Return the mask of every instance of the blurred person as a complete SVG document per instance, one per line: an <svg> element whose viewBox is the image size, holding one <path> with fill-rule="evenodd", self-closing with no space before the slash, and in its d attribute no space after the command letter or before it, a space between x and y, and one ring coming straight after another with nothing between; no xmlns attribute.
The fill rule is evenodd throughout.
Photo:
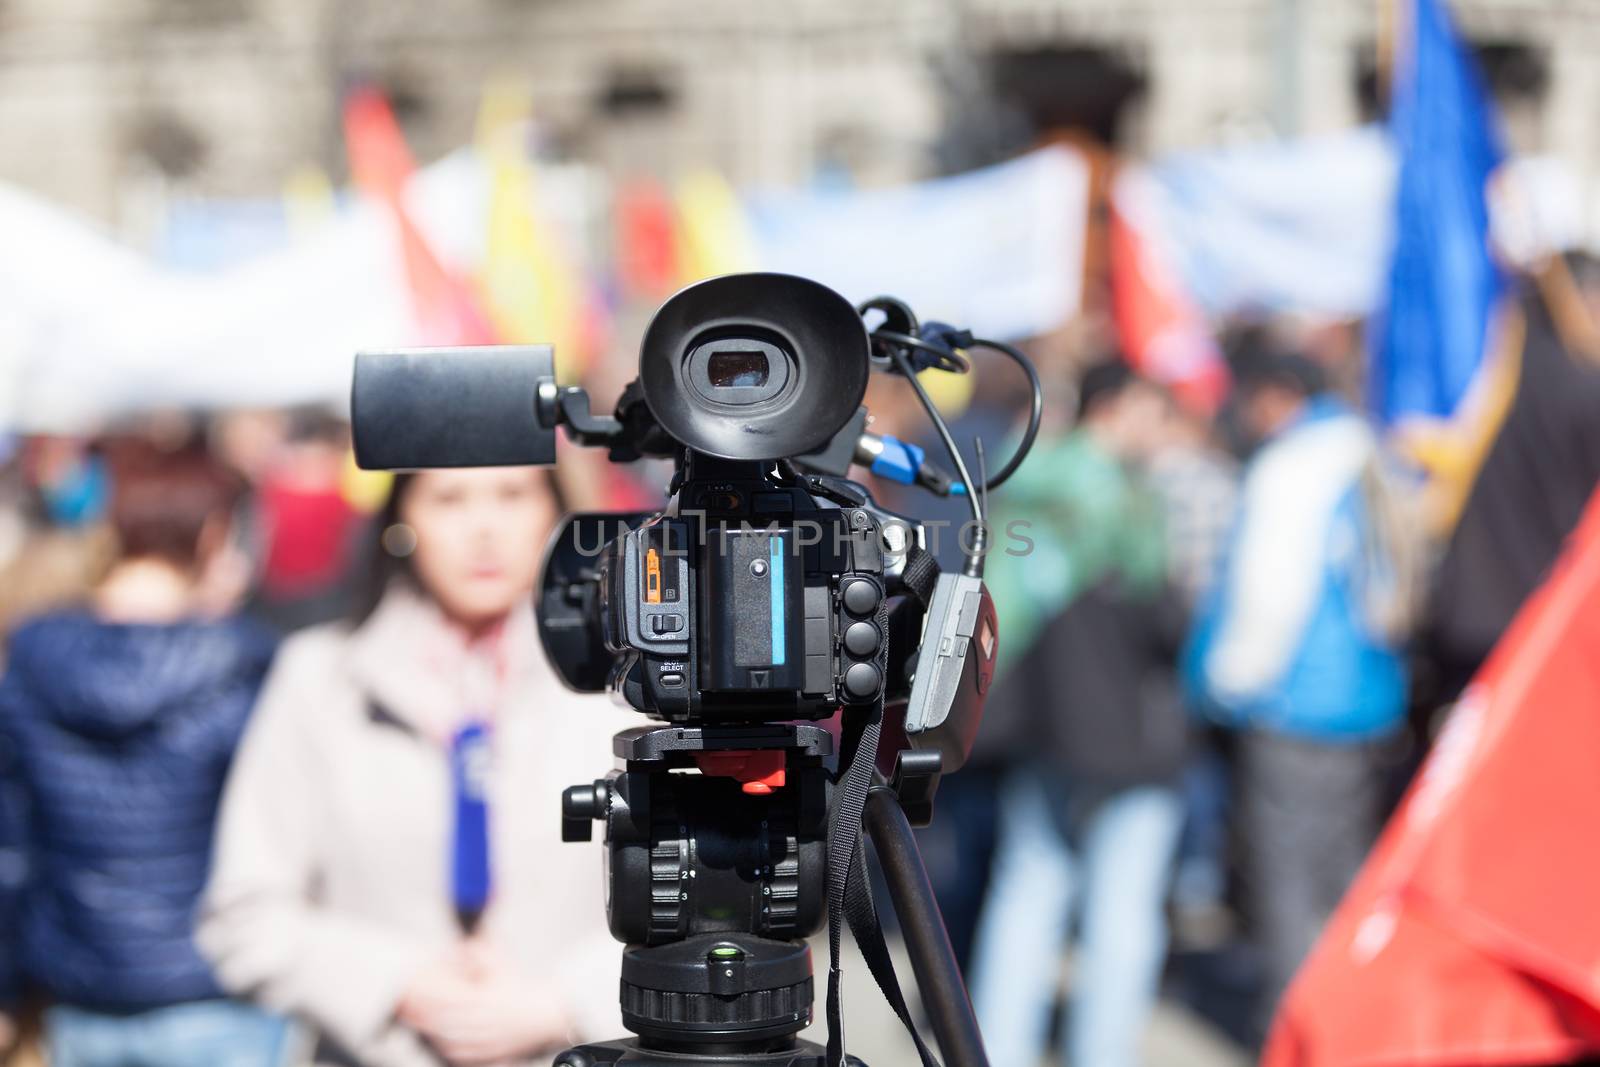
<svg viewBox="0 0 1600 1067"><path fill-rule="evenodd" d="M19 552L26 538L27 520L20 465L15 462L21 449L21 440L14 435L0 432L0 570L10 563Z"/></svg>
<svg viewBox="0 0 1600 1067"><path fill-rule="evenodd" d="M306 409L291 414L282 445L261 473L256 505L255 535L261 559L253 609L264 619L286 633L347 615L354 595L358 541L365 521L346 496L347 427L341 420L322 410Z"/></svg>
<svg viewBox="0 0 1600 1067"><path fill-rule="evenodd" d="M24 465L38 494L44 516L51 525L67 528L77 528L93 524L104 516L110 493L109 476L104 456L85 438L43 435L28 439L24 455Z"/></svg>
<svg viewBox="0 0 1600 1067"><path fill-rule="evenodd" d="M213 453L252 485L258 485L264 481L284 447L290 432L290 419L288 413L275 409L240 409L220 413L213 419L208 436Z"/></svg>
<svg viewBox="0 0 1600 1067"><path fill-rule="evenodd" d="M20 465L14 461L20 449L20 440L10 435L0 434L0 641L8 628L5 620L14 613L8 609L11 567L21 556L30 539L32 521Z"/></svg>
<svg viewBox="0 0 1600 1067"><path fill-rule="evenodd" d="M110 562L111 540L103 519L111 480L101 448L85 439L42 436L17 438L6 478L0 481L0 636L22 621L83 600Z"/></svg>
<svg viewBox="0 0 1600 1067"><path fill-rule="evenodd" d="M984 746L964 765L960 774L943 778L939 788L936 820L914 832L957 962L964 974L970 973L973 944L989 877L997 830L996 796L999 766L990 757L994 747ZM964 496L932 497L924 491L875 476L871 486L876 499L891 510L917 515L927 528L927 548L946 571L958 572L963 562L961 529L972 517ZM942 441L927 425L927 416L904 379L876 376L869 383L867 407L875 412L871 429L913 443L942 465L950 466ZM992 465L1004 461L1005 440L1019 404L1012 397L977 395L957 413L945 410L952 434L972 476L981 469L974 442L981 439L1001 454L987 457Z"/></svg>
<svg viewBox="0 0 1600 1067"><path fill-rule="evenodd" d="M1264 1023L1375 839L1384 803L1384 742L1404 725L1407 676L1402 651L1411 555L1384 477L1378 441L1365 421L1328 392L1321 368L1301 355L1269 353L1239 368L1238 397L1243 423L1260 445L1245 471L1239 520L1214 591L1201 612L1187 656L1194 697L1219 720L1238 731L1239 806L1250 902L1265 971L1260 1023Z"/></svg>
<svg viewBox="0 0 1600 1067"><path fill-rule="evenodd" d="M16 996L26 984L45 997L45 1036L52 1067L272 1067L283 1062L288 1033L282 1020L226 999L194 943L195 914L208 870L217 807L229 761L271 660L274 642L267 630L233 615L217 614L210 572L223 550L238 483L202 453L188 449L167 453L130 445L118 451L107 512L118 545L114 560L83 606L35 618L15 632L0 692L0 860L6 876L0 894L0 995Z"/></svg>
<svg viewBox="0 0 1600 1067"><path fill-rule="evenodd" d="M1542 584L1600 482L1600 328L1600 259L1576 254L1565 257L1574 289L1566 291L1529 279L1519 295L1517 313L1525 327L1514 395L1472 481L1434 577L1419 641L1436 676L1431 696L1438 702L1453 701L1483 663L1527 597Z"/></svg>
<svg viewBox="0 0 1600 1067"><path fill-rule="evenodd" d="M398 476L381 521L372 595L354 623L319 626L288 639L275 666L228 786L200 940L230 990L306 1020L316 1030L316 1063L393 1067L530 1062L579 1039L616 1036L620 947L607 936L601 861L595 850L561 843L556 810L563 788L611 751L610 736L638 720L601 699L577 697L563 689L539 647L531 598L544 546L561 506L545 471L509 469L431 471Z"/></svg>
<svg viewBox="0 0 1600 1067"><path fill-rule="evenodd" d="M1160 428L1159 438L1146 468L1148 482L1162 502L1169 578L1187 610L1195 610L1216 580L1216 575L1237 518L1240 475L1236 459L1216 443L1211 417L1169 400Z"/></svg>
<svg viewBox="0 0 1600 1067"><path fill-rule="evenodd" d="M1239 472L1235 458L1216 444L1213 418L1174 401L1168 404L1160 442L1148 466L1149 481L1163 503L1169 578L1187 616L1192 617L1213 584L1237 517ZM1227 937L1233 925L1226 903L1229 834L1228 829L1231 769L1224 739L1212 733L1197 736L1182 781L1186 817L1173 882L1174 928L1177 941L1190 948L1214 947Z"/></svg>
<svg viewBox="0 0 1600 1067"><path fill-rule="evenodd" d="M18 960L22 898L28 868L27 839L26 793L22 786L22 771L14 746L4 732L0 730L0 1064L9 1063L9 1056L19 1041L24 993L21 970Z"/></svg>
<svg viewBox="0 0 1600 1067"><path fill-rule="evenodd" d="M1174 668L1183 622L1168 588L1161 506L1135 468L1156 443L1165 395L1117 361L1090 367L1080 385L1078 426L1064 437L1044 442L994 500L998 550L990 554L987 573L1000 617L1003 657L981 745L1008 744L1015 762L1001 790L1000 840L975 948L971 991L993 1063L1037 1064L1045 1050L1065 946L1076 911L1079 930L1067 1044L1069 1063L1113 1067L1137 1063L1140 1034L1154 1000L1166 946L1164 910L1171 863L1183 819L1177 781L1185 759L1187 726L1177 694ZM1020 534L1032 545L1011 548Z"/></svg>
<svg viewBox="0 0 1600 1067"><path fill-rule="evenodd" d="M1001 768L990 758L986 747L964 765L960 774L948 776L940 782L936 820L914 832L958 964L964 974L971 974L973 951L991 872L998 835L998 788ZM947 572L958 573L962 565L962 529L972 516L962 497L930 498L898 484L878 495L890 508L917 515L929 526L928 548ZM1015 405L974 404L949 421L951 431L968 469L976 477L982 468L973 442L1005 442ZM948 465L942 444L934 433L917 428L905 436L938 462ZM902 396L901 410L922 414L914 399Z"/></svg>

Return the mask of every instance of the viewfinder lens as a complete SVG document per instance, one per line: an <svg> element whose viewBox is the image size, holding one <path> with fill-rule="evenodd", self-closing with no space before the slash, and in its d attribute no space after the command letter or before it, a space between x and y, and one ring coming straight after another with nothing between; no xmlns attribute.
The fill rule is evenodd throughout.
<svg viewBox="0 0 1600 1067"><path fill-rule="evenodd" d="M762 387L768 382L769 366L766 354L760 351L740 350L725 350L712 353L707 361L707 375L713 388Z"/></svg>

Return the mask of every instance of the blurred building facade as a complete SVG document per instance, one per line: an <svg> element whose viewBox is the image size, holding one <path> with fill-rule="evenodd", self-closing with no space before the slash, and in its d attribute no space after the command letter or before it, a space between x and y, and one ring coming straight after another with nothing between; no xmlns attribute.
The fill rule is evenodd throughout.
<svg viewBox="0 0 1600 1067"><path fill-rule="evenodd" d="M587 160L618 174L712 164L743 185L795 184L838 173L870 185L983 163L1024 146L1043 131L1077 128L1143 155L1270 135L1314 134L1347 126L1376 111L1383 0L804 0L790 3L662 0L0 0L0 180L14 181L107 219L122 220L150 193L273 198L295 167L314 162L338 178L343 165L337 100L342 87L365 79L389 89L420 157L434 157L470 139L483 84L497 74L527 79L552 153ZM1518 149L1563 157L1590 188L1600 181L1600 65L1600 6L1589 0L1452 0L1484 57Z"/></svg>

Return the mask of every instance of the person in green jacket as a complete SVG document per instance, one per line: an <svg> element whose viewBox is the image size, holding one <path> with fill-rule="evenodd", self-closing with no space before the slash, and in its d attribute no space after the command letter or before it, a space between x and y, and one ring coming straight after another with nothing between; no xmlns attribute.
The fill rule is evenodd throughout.
<svg viewBox="0 0 1600 1067"><path fill-rule="evenodd" d="M1134 1067L1142 1026L1153 1002L1167 939L1162 906L1183 817L1177 784L1186 754L1187 726L1176 686L1175 659L1182 637L1182 614L1169 592L1162 504L1138 471L1165 426L1167 395L1117 362L1091 367L1080 384L1079 417L1071 433L1040 444L992 503L995 543L985 570L998 613L1001 661L978 745L1006 747L998 850L975 945L971 990L992 1063L1033 1064L1044 1054L1062 952L1076 911L1080 937L1068 1038L1068 1062L1086 1067Z"/></svg>

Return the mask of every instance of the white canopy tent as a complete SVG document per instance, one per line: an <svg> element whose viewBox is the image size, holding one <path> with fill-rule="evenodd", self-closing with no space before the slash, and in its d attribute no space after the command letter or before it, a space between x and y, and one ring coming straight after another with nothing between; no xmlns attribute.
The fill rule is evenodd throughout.
<svg viewBox="0 0 1600 1067"><path fill-rule="evenodd" d="M108 419L142 410L344 402L353 352L417 343L401 252L392 221L379 205L357 201L314 234L216 273L197 274L165 269L37 197L0 186L0 428L24 432L89 430ZM924 316L959 322L1008 338L1051 329L1077 310L1087 182L1082 161L1066 150L1052 148L984 171L887 190L791 193L755 199L751 225L759 266L810 275L858 300L883 291L905 296ZM484 262L491 175L477 154L467 149L422 170L412 187L410 209L437 252L451 266L470 274ZM592 171L541 178L545 206L572 232L594 231L589 219L565 218L598 201Z"/></svg>
<svg viewBox="0 0 1600 1067"><path fill-rule="evenodd" d="M85 222L14 188L0 187L0 423L0 427L25 432L85 430L121 415L153 408L197 408L345 402L352 354L359 349L414 344L415 331L398 238L388 215L379 205L357 201L316 232L279 250L215 273L196 274L164 269ZM430 167L413 186L413 209L442 254L475 255L471 226L482 227L486 175L467 156L457 156Z"/></svg>

